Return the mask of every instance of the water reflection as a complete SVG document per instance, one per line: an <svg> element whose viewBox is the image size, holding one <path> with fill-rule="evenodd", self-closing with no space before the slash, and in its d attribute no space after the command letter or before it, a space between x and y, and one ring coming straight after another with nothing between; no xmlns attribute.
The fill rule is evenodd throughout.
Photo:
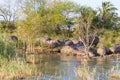
<svg viewBox="0 0 120 80"><path fill-rule="evenodd" d="M117 56L117 60L115 56L100 58L94 58L89 60L85 60L80 57L70 56L63 56L52 54L54 55L40 55L34 58L38 58L39 62L40 63L35 65L35 66L37 70L38 71L42 72L42 75L38 75L38 80L80 80L80 78L77 74L76 70L79 68L89 68L89 72L91 73L88 73L92 75L93 70L94 68L96 69L95 80L110 80L110 79L107 75L112 72L112 71L111 71L114 65L116 69L114 71L117 70L115 71L120 71L120 58L118 57ZM32 79L36 77L37 76L34 76L30 77L30 79ZM115 66L118 65L118 67Z"/></svg>

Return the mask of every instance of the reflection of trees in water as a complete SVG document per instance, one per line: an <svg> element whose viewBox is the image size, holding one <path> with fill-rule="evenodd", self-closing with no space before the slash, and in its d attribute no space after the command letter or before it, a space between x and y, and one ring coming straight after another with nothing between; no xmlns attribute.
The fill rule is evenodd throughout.
<svg viewBox="0 0 120 80"><path fill-rule="evenodd" d="M115 57L103 57L93 58L89 60L79 57L73 56L62 56L54 54L50 55L45 55L41 54L43 55L36 55L35 57L36 61L38 58L39 62L38 64L35 64L36 69L44 75L49 77L53 77L60 78L57 80L75 80L79 77L75 74L76 72L74 71L78 68L82 68L86 69L89 68L89 72L92 73L94 68L95 68L96 72L96 74L100 74L105 73L111 70L111 69L113 65L113 58L115 61Z"/></svg>
<svg viewBox="0 0 120 80"><path fill-rule="evenodd" d="M38 64L36 64L37 70L42 72L43 74L50 75L55 75L56 72L59 72L59 68L58 65L59 67L59 62L60 58L59 55L41 55L39 56L40 58L39 57L40 63Z"/></svg>
<svg viewBox="0 0 120 80"><path fill-rule="evenodd" d="M112 67L111 63L111 59L109 58L103 57L105 58L101 57L97 57L99 58L94 58L90 60L89 59L86 63L88 64L85 64L86 66L92 68L97 68L95 69L99 72L104 70L108 70Z"/></svg>
<svg viewBox="0 0 120 80"><path fill-rule="evenodd" d="M35 65L37 69L37 71L40 71L44 76L51 77L49 76L59 78L58 80L63 80L61 79L66 80L64 79L71 80L76 80L77 76L76 78L75 70L77 66L78 68L79 64L77 60L76 61L74 57L74 60L73 57L68 56L67 55L65 60L65 57L57 55L43 55L45 56L41 55L39 59L40 59L40 63Z"/></svg>
<svg viewBox="0 0 120 80"><path fill-rule="evenodd" d="M96 79L97 80L104 80L102 79L107 80L109 80L109 78L108 74L117 70L118 71L120 70L120 67L118 70L116 67L116 65L119 65L119 63L117 63L117 61L120 62L120 60L114 58L118 58L116 57L115 57L111 56L113 57L107 56L103 57L98 57L93 59L87 60L85 61L87 62L83 62L82 65L85 65L83 66L80 65L80 67L78 67L78 75L80 75L80 78L82 74L82 78L86 78L87 76L87 78L92 77L90 78L94 77L93 78L92 80ZM112 69L113 67L114 69L115 70ZM113 62L114 60L115 62Z"/></svg>

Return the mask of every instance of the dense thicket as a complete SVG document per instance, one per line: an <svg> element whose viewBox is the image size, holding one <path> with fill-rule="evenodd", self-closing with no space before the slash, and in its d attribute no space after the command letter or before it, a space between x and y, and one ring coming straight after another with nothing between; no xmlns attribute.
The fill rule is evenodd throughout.
<svg viewBox="0 0 120 80"><path fill-rule="evenodd" d="M105 45L108 45L112 43L117 43L119 42L118 38L117 38L120 33L120 26L119 24L120 18L116 12L117 10L118 9L114 7L114 5L109 2L103 2L101 7L97 9L94 10L93 8L85 6L82 6L72 2L68 1L59 1L39 0L24 0L18 1L20 0L15 0L12 2L17 1L16 5L14 5L14 7L10 4L4 3L7 5L9 5L9 7L5 6L7 7L4 6L0 8L0 16L2 19L0 22L0 32L9 34L13 34L19 37L21 40L29 42L33 42L35 38L37 38L41 36L56 38L56 37L77 39L81 38L85 35L90 34L99 34L102 39L100 40L105 40L107 39L111 40ZM105 42L103 41L102 42L105 44Z"/></svg>

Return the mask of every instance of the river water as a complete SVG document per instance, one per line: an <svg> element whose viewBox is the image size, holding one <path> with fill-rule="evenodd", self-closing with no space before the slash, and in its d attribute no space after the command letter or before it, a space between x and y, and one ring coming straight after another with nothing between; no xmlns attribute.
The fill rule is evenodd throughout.
<svg viewBox="0 0 120 80"><path fill-rule="evenodd" d="M114 73L120 74L120 55L115 55L103 57L92 58L88 60L85 59L80 57L81 56L62 56L54 54L50 55L38 55L34 56L36 62L35 67L35 68L43 74L39 75L34 75L28 78L28 80L120 80L120 78L117 78L113 79L108 75ZM83 76L80 76L81 75Z"/></svg>

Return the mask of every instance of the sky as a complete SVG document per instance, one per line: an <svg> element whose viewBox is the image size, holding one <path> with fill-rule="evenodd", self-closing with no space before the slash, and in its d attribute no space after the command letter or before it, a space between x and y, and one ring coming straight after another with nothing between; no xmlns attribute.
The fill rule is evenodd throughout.
<svg viewBox="0 0 120 80"><path fill-rule="evenodd" d="M71 1L81 5L86 5L91 7L95 9L97 9L97 8L102 6L102 2L109 1L118 9L117 12L119 15L120 17L120 0L69 0Z"/></svg>
<svg viewBox="0 0 120 80"><path fill-rule="evenodd" d="M118 9L117 12L119 15L120 17L120 0L68 0L74 2L81 5L86 5L92 7L92 8L97 9L99 7L101 7L102 3L102 2L107 1L109 1ZM1 5L4 0L0 0L0 5ZM11 1L13 0L10 0ZM9 1L9 0L8 0L8 1Z"/></svg>

